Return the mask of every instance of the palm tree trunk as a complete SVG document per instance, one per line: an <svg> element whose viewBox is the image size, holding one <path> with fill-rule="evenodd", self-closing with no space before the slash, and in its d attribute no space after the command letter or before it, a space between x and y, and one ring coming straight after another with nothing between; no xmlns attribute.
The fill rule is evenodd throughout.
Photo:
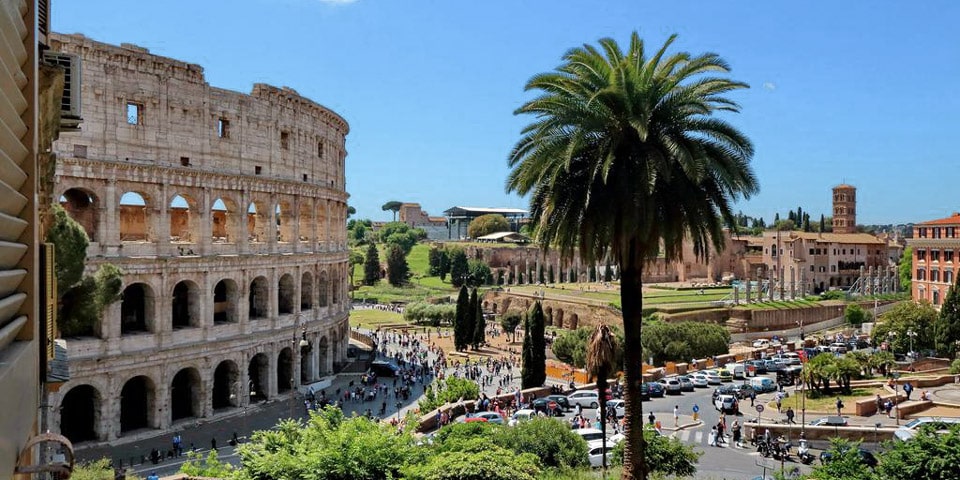
<svg viewBox="0 0 960 480"><path fill-rule="evenodd" d="M607 380L608 372L604 369L600 371L596 380L596 384L598 391L599 413L601 421L601 430L603 435L602 440L603 440L602 449L606 453L607 441L606 433L607 429L606 422L607 415L606 400L606 393L608 386ZM607 466L607 455L604 453L602 457L602 466L603 472L606 472Z"/></svg>
<svg viewBox="0 0 960 480"><path fill-rule="evenodd" d="M648 479L648 468L645 456L646 444L643 434L643 413L640 392L640 386L642 382L642 359L641 336L642 308L642 257L633 248L623 255L626 261L620 261L622 270L621 281L621 303L624 327L625 399L625 426L626 444L624 449L623 468L621 479L626 480ZM634 242L630 242L630 247L635 247Z"/></svg>

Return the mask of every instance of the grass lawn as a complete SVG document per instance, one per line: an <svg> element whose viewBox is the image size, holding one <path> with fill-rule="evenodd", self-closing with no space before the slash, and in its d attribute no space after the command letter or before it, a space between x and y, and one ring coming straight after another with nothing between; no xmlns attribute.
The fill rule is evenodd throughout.
<svg viewBox="0 0 960 480"><path fill-rule="evenodd" d="M351 326L358 326L362 328L375 329L380 325L387 324L406 323L401 315L393 312L370 309L358 309L350 311L350 322Z"/></svg>
<svg viewBox="0 0 960 480"><path fill-rule="evenodd" d="M855 401L867 398L875 398L876 394L887 395L886 391L881 388L853 388L851 395L842 395L834 382L833 394L815 398L816 394L814 390L807 390L806 408L808 416L812 413L836 414L836 399L839 394L844 404L843 415L852 415L855 411ZM792 387L788 389L790 396L782 401L782 408L784 412L788 406L792 406L799 416L803 404L801 392L793 392ZM768 407L776 411L776 402L769 402Z"/></svg>

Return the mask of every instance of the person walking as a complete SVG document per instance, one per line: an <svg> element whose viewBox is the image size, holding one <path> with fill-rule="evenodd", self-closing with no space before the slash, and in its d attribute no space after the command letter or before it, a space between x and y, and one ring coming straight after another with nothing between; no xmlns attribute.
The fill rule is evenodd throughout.
<svg viewBox="0 0 960 480"><path fill-rule="evenodd" d="M675 423L675 427L679 427L679 406L675 405L673 412Z"/></svg>
<svg viewBox="0 0 960 480"><path fill-rule="evenodd" d="M648 418L649 424L653 425L656 419L656 418L653 412L650 412L649 416L648 414ZM579 412L576 414L579 415Z"/></svg>
<svg viewBox="0 0 960 480"><path fill-rule="evenodd" d="M836 403L837 415L837 416L841 416L841 411L844 406L844 405L840 397L838 395Z"/></svg>
<svg viewBox="0 0 960 480"><path fill-rule="evenodd" d="M742 446L741 427L738 420L735 420L731 428L733 441L737 449L738 448L743 448Z"/></svg>
<svg viewBox="0 0 960 480"><path fill-rule="evenodd" d="M794 417L795 417L795 413L792 407L788 407L786 414L787 422L789 424L795 424Z"/></svg>
<svg viewBox="0 0 960 480"><path fill-rule="evenodd" d="M721 419L715 427L717 432L717 436L716 440L719 447L719 443L726 443L725 438L725 427Z"/></svg>
<svg viewBox="0 0 960 480"><path fill-rule="evenodd" d="M708 438L708 445L711 446L718 446L717 443L718 430L716 425L715 424L712 428Z"/></svg>
<svg viewBox="0 0 960 480"><path fill-rule="evenodd" d="M751 391L750 395L751 407L754 406L755 401L756 397L756 393L755 391Z"/></svg>

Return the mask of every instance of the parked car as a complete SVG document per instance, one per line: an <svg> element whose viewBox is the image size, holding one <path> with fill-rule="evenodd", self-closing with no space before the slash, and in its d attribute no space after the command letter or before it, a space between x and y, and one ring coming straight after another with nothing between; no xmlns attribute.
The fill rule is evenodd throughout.
<svg viewBox="0 0 960 480"><path fill-rule="evenodd" d="M610 453L616 444L608 441L605 447L603 440L595 440L588 443L588 459L591 467L598 468L602 466L604 456L606 456L607 461L607 465L611 465L611 458Z"/></svg>
<svg viewBox="0 0 960 480"><path fill-rule="evenodd" d="M596 440L602 440L604 435L602 431L598 429L592 428L581 428L573 430L574 433L580 436L586 441L589 442Z"/></svg>
<svg viewBox="0 0 960 480"><path fill-rule="evenodd" d="M758 339L753 341L752 346L754 348L765 348L769 346L770 346L770 341L767 339Z"/></svg>
<svg viewBox="0 0 960 480"><path fill-rule="evenodd" d="M657 382L649 382L648 385L651 397L663 397L665 393L665 389L664 386Z"/></svg>
<svg viewBox="0 0 960 480"><path fill-rule="evenodd" d="M751 360L747 362L748 365L752 365L754 368L754 376L757 374L763 374L767 373L765 360Z"/></svg>
<svg viewBox="0 0 960 480"><path fill-rule="evenodd" d="M732 373L734 379L744 379L747 375L745 365L741 363L737 363L732 365L730 369Z"/></svg>
<svg viewBox="0 0 960 480"><path fill-rule="evenodd" d="M561 417L564 415L564 411L559 403L546 397L536 399L532 402L531 407L534 411L543 413L548 416Z"/></svg>
<svg viewBox="0 0 960 480"><path fill-rule="evenodd" d="M502 416L495 412L489 411L487 412L480 412L468 414L465 419L465 422L478 421L499 424L503 424L504 420Z"/></svg>
<svg viewBox="0 0 960 480"><path fill-rule="evenodd" d="M705 371L704 374L707 378L708 384L713 385L720 385L722 382L722 380L718 374L714 371Z"/></svg>
<svg viewBox="0 0 960 480"><path fill-rule="evenodd" d="M722 368L717 371L717 374L720 378L722 382L730 382L734 379L732 372L726 368Z"/></svg>
<svg viewBox="0 0 960 480"><path fill-rule="evenodd" d="M751 385L747 384L737 384L736 387L736 394L739 399L743 399L750 398L751 394L755 394L755 389Z"/></svg>
<svg viewBox="0 0 960 480"><path fill-rule="evenodd" d="M651 396L650 394L650 390L649 386L646 382L642 382L640 387L640 391L641 401L645 400L649 400Z"/></svg>
<svg viewBox="0 0 960 480"><path fill-rule="evenodd" d="M708 387L709 385L708 381L706 376L702 374L694 374L690 376L692 382L695 387L704 388Z"/></svg>
<svg viewBox="0 0 960 480"><path fill-rule="evenodd" d="M716 400L720 395L738 395L738 389L737 385L724 385L716 389L715 389L712 395L712 400Z"/></svg>
<svg viewBox="0 0 960 480"><path fill-rule="evenodd" d="M953 424L960 423L960 418L940 417L921 417L915 419L900 427L894 433L895 438L902 441L906 441L913 437L922 426L928 425L932 425L937 431L946 430Z"/></svg>
<svg viewBox="0 0 960 480"><path fill-rule="evenodd" d="M782 370L785 366L781 363L775 360L770 359L765 361L765 367L768 372L774 372Z"/></svg>
<svg viewBox="0 0 960 480"><path fill-rule="evenodd" d="M597 391L593 390L578 390L567 396L568 401L571 406L575 405L579 405L584 408L597 408L599 405L599 396Z"/></svg>
<svg viewBox="0 0 960 480"><path fill-rule="evenodd" d="M567 396L554 394L555 395L549 395L545 397L558 403L561 408L565 410L569 410L573 407L569 402Z"/></svg>
<svg viewBox="0 0 960 480"><path fill-rule="evenodd" d="M739 413L739 402L734 395L720 394L714 402L716 409L722 413L734 415Z"/></svg>
<svg viewBox="0 0 960 480"><path fill-rule="evenodd" d="M826 416L814 420L809 423L809 425L814 426L833 426L831 427L847 426L848 422L846 417L838 416Z"/></svg>
<svg viewBox="0 0 960 480"><path fill-rule="evenodd" d="M507 424L510 426L514 426L521 422L529 420L536 416L536 412L531 409L522 409L516 411L511 417Z"/></svg>
<svg viewBox="0 0 960 480"><path fill-rule="evenodd" d="M659 383L663 385L665 390L667 394L673 394L680 395L682 391L682 388L679 380L675 377L669 377L661 379Z"/></svg>
<svg viewBox="0 0 960 480"><path fill-rule="evenodd" d="M862 463L871 468L875 468L878 462L874 455L869 451L863 448L859 448L858 452ZM820 457L821 464L826 464L833 460L833 455L831 451L829 450L821 452ZM851 447L843 447L847 449Z"/></svg>
<svg viewBox="0 0 960 480"><path fill-rule="evenodd" d="M681 390L685 392L690 392L694 391L695 387L694 383L692 381L690 376L686 375L681 375L676 378L680 381L681 386Z"/></svg>
<svg viewBox="0 0 960 480"><path fill-rule="evenodd" d="M616 413L617 418L622 418L625 414L625 401L621 399L616 399L607 401L606 406L607 410L613 409Z"/></svg>
<svg viewBox="0 0 960 480"><path fill-rule="evenodd" d="M772 379L765 377L756 377L751 379L749 384L758 394L776 391L777 390L777 386Z"/></svg>

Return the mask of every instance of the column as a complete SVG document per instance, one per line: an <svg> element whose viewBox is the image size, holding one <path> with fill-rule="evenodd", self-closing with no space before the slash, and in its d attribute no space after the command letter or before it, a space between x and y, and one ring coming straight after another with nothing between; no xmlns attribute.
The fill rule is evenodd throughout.
<svg viewBox="0 0 960 480"><path fill-rule="evenodd" d="M291 241L293 245L293 249L292 251L296 253L301 251L300 231L301 199L301 195L295 195L292 206L292 214L289 218L293 219L292 231L293 232Z"/></svg>
<svg viewBox="0 0 960 480"><path fill-rule="evenodd" d="M320 379L322 377L319 366L319 336L314 332L310 337L311 345L312 347L309 354L309 359L311 367L311 381L314 382Z"/></svg>
<svg viewBox="0 0 960 480"><path fill-rule="evenodd" d="M197 213L199 225L199 237L195 241L197 252L201 255L206 255L211 252L212 234L212 225L213 221L212 214L212 201L209 187L204 187L201 191L200 196L197 200Z"/></svg>
<svg viewBox="0 0 960 480"><path fill-rule="evenodd" d="M794 266L790 266L790 296L791 300L796 300L796 274Z"/></svg>
<svg viewBox="0 0 960 480"><path fill-rule="evenodd" d="M250 195L248 190L242 190L239 197L239 201L238 210L235 215L237 218L231 220L237 222L236 231L236 237L234 241L237 247L238 253L245 254L249 252L249 237L247 220L248 210L250 202Z"/></svg>
<svg viewBox="0 0 960 480"><path fill-rule="evenodd" d="M278 394L278 385L277 381L278 375L278 356L279 350L276 344L271 344L264 353L268 356L268 373L266 381L267 390L269 399L274 399Z"/></svg>
<svg viewBox="0 0 960 480"><path fill-rule="evenodd" d="M277 238L279 233L277 226L277 215L276 211L277 207L277 196L274 192L269 195L269 202L267 216L268 222L266 232L268 247L268 251L273 254L277 253L278 242ZM274 289L277 287L274 284Z"/></svg>
<svg viewBox="0 0 960 480"><path fill-rule="evenodd" d="M109 179L106 184L105 193L101 201L99 212L99 223L97 235L97 239L101 244L101 248L119 246L120 242L120 231L119 227L120 221L119 198L117 192L115 179Z"/></svg>
<svg viewBox="0 0 960 480"><path fill-rule="evenodd" d="M166 373L161 370L161 374L156 378L155 389L155 415L153 428L168 429L172 422L170 389L171 385Z"/></svg>
<svg viewBox="0 0 960 480"><path fill-rule="evenodd" d="M152 215L153 232L148 232L152 237L147 238L156 244L158 255L163 256L170 256L174 249L170 242L170 233L169 200L168 196L169 190L168 185L165 183L160 186L160 198L154 200L154 205L148 205L147 210L148 214Z"/></svg>
<svg viewBox="0 0 960 480"><path fill-rule="evenodd" d="M749 304L750 302L751 304L751 283L752 283L750 278L749 276L745 278L746 285L745 288L745 303Z"/></svg>

